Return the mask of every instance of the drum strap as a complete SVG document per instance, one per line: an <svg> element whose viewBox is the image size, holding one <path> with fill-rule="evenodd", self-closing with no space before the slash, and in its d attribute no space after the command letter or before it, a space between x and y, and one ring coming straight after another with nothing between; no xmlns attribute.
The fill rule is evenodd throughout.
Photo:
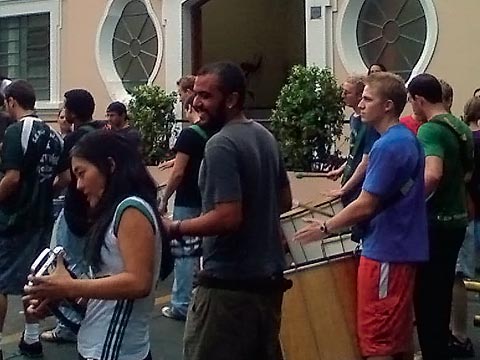
<svg viewBox="0 0 480 360"><path fill-rule="evenodd" d="M415 167L411 175L401 186L381 200L380 206L377 210L374 216L380 212L384 210L398 201L403 197L407 196L408 192L412 189L415 184L415 181L422 171L423 171L422 166L423 150L422 152L421 146L418 140L415 140L418 155L418 159ZM352 227L352 241L360 243L361 240L363 240L369 226L369 219Z"/></svg>
<svg viewBox="0 0 480 360"><path fill-rule="evenodd" d="M383 202L381 206L380 210L383 210L397 201L401 198L406 196L411 189L415 185L415 181L421 173L422 169L422 164L423 152L420 144L418 140L415 140L415 144L417 149L418 159L415 167L410 177L391 195L386 198Z"/></svg>

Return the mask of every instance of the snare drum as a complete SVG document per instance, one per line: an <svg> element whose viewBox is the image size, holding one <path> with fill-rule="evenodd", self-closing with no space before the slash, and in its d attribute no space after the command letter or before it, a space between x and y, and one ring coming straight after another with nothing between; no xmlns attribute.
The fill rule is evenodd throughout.
<svg viewBox="0 0 480 360"><path fill-rule="evenodd" d="M338 198L337 200L324 202L316 205L311 206L301 205L281 215L281 224L293 262L297 266L313 262L318 260L336 257L345 254L353 252L358 244L352 241L350 232L346 231L339 235L334 237L325 239L323 242L315 242L305 245L298 244L292 241L295 232L308 225L302 220L305 218L313 218L323 221L332 217L344 207Z"/></svg>
<svg viewBox="0 0 480 360"><path fill-rule="evenodd" d="M286 271L285 276L293 281L293 287L285 293L282 308L282 318L280 336L284 360L362 360L358 347L356 333L356 290L357 260L352 255L331 260L325 260L299 268Z"/></svg>

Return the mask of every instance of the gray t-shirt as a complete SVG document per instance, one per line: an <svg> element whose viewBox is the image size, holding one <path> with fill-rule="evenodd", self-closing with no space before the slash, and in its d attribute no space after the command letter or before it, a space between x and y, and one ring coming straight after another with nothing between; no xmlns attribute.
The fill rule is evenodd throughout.
<svg viewBox="0 0 480 360"><path fill-rule="evenodd" d="M262 278L281 273L285 266L284 253L280 238L279 201L281 189L289 184L283 161L277 142L269 131L256 122L248 120L240 123L227 124L207 142L204 159L200 171L199 185L202 192L203 212L211 211L219 203L241 201L243 210L243 220L239 230L230 234L204 238L204 271L206 275L224 279Z"/></svg>

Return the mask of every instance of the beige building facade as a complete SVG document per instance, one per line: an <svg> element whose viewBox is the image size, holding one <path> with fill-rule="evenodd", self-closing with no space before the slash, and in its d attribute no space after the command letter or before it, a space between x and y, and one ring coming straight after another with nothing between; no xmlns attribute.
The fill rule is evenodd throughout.
<svg viewBox="0 0 480 360"><path fill-rule="evenodd" d="M426 71L445 79L455 90L454 110L458 115L467 99L480 84L477 69L480 59L480 48L473 46L480 4L477 0L451 1L447 0L196 0L0 0L0 74L15 78L26 78L34 84L39 95L38 108L47 118L52 118L61 105L64 91L73 88L86 88L94 94L97 105L95 117L101 119L108 103L114 100L128 101L128 90L140 83L155 83L169 91L175 90L177 79L183 75L194 72L204 63L227 59L240 64L248 77L247 107L252 118L267 118L291 67L296 64L313 64L331 68L340 82L350 73L365 73L369 63L381 62L408 80L411 76Z"/></svg>

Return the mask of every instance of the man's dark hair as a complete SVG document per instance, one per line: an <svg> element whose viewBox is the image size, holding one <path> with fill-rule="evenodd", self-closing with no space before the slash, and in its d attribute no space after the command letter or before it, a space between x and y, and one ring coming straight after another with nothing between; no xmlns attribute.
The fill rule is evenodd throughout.
<svg viewBox="0 0 480 360"><path fill-rule="evenodd" d="M246 80L243 72L240 67L233 63L229 62L217 62L215 63L207 64L201 68L197 75L199 76L212 74L218 76L220 82L221 90L225 95L229 95L235 92L239 94L238 108L243 109L246 91Z"/></svg>
<svg viewBox="0 0 480 360"><path fill-rule="evenodd" d="M126 106L122 102L116 101L111 103L110 103L106 110L106 112L113 112L119 115L125 115L127 114L127 110Z"/></svg>
<svg viewBox="0 0 480 360"><path fill-rule="evenodd" d="M439 80L434 76L430 74L424 73L416 76L412 79L408 85L408 91L411 97L422 96L429 102L433 104L442 103L442 87Z"/></svg>
<svg viewBox="0 0 480 360"><path fill-rule="evenodd" d="M370 75L372 70L373 65L374 66L378 66L381 70L383 72L387 72L386 66L381 63L373 63L369 66L367 75Z"/></svg>
<svg viewBox="0 0 480 360"><path fill-rule="evenodd" d="M4 94L5 99L12 98L17 101L18 104L25 110L34 110L36 99L35 92L31 84L24 80L16 80L6 87L5 92L5 96Z"/></svg>
<svg viewBox="0 0 480 360"><path fill-rule="evenodd" d="M93 97L89 91L82 89L73 89L68 91L64 94L65 102L64 107L70 112L74 114L78 119L87 121L91 119L93 115L95 108L95 102Z"/></svg>

